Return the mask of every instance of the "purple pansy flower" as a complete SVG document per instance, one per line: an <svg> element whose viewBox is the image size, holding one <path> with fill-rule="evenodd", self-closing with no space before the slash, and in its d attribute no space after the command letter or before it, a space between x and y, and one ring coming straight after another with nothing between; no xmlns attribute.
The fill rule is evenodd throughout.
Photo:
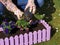
<svg viewBox="0 0 60 45"><path fill-rule="evenodd" d="M6 35L7 34L9 33L9 29L7 27L5 30Z"/></svg>

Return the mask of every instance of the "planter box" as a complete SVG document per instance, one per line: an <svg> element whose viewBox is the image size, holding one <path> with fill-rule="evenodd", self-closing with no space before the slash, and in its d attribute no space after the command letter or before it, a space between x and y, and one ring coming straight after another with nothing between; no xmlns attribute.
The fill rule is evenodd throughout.
<svg viewBox="0 0 60 45"><path fill-rule="evenodd" d="M10 38L7 37L3 39L4 38L0 38L0 45L32 45L38 43L44 42L50 40L51 28L44 20L40 20L39 23L42 23L45 27L47 29L44 29L36 31L23 34L18 35L20 36L16 35L14 37L12 36L8 37Z"/></svg>

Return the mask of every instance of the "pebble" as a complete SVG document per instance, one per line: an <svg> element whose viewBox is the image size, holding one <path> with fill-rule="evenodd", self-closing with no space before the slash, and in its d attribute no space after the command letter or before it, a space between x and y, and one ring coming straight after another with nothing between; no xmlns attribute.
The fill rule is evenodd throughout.
<svg viewBox="0 0 60 45"><path fill-rule="evenodd" d="M56 17L53 17L53 19L56 19Z"/></svg>
<svg viewBox="0 0 60 45"><path fill-rule="evenodd" d="M55 31L58 32L58 30Z"/></svg>
<svg viewBox="0 0 60 45"><path fill-rule="evenodd" d="M56 32L58 32L58 28L56 28Z"/></svg>
<svg viewBox="0 0 60 45"><path fill-rule="evenodd" d="M54 6L55 8L55 5Z"/></svg>
<svg viewBox="0 0 60 45"><path fill-rule="evenodd" d="M45 16L45 14L42 15Z"/></svg>
<svg viewBox="0 0 60 45"><path fill-rule="evenodd" d="M59 15L60 17L60 14Z"/></svg>
<svg viewBox="0 0 60 45"><path fill-rule="evenodd" d="M58 30L58 28L55 29Z"/></svg>

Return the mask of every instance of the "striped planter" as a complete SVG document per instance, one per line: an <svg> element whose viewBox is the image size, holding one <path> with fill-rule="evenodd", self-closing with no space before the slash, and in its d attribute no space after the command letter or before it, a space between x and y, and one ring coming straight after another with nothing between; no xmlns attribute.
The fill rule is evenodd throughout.
<svg viewBox="0 0 60 45"><path fill-rule="evenodd" d="M29 34L25 33L24 35L22 34L18 35L20 36L16 35L15 36L15 37L12 36L8 38L7 36L5 39L1 38L0 41L0 45L32 45L38 43L44 42L50 40L50 33L51 35L50 31L51 33L51 28L44 20L40 20L40 24L41 23L47 28L45 29L40 30L36 31L27 33Z"/></svg>

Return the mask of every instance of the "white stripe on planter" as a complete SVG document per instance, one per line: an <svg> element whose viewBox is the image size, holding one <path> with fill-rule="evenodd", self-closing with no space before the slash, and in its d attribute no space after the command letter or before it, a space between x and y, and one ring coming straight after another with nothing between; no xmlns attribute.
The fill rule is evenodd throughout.
<svg viewBox="0 0 60 45"><path fill-rule="evenodd" d="M24 35L24 45L28 45L28 34L26 32Z"/></svg>
<svg viewBox="0 0 60 45"><path fill-rule="evenodd" d="M29 32L29 45L32 45L33 44L33 40L31 39L33 39L32 34L32 32Z"/></svg>
<svg viewBox="0 0 60 45"><path fill-rule="evenodd" d="M10 38L10 45L14 45L14 39L12 35Z"/></svg>
<svg viewBox="0 0 60 45"><path fill-rule="evenodd" d="M4 45L4 40L2 39L0 39L0 45Z"/></svg>
<svg viewBox="0 0 60 45"><path fill-rule="evenodd" d="M38 43L42 42L41 41L41 30L38 30Z"/></svg>
<svg viewBox="0 0 60 45"><path fill-rule="evenodd" d="M44 28L42 31L42 40L43 42L46 41L46 30Z"/></svg>
<svg viewBox="0 0 60 45"><path fill-rule="evenodd" d="M15 45L19 45L19 39L17 34L14 38L15 40Z"/></svg>
<svg viewBox="0 0 60 45"><path fill-rule="evenodd" d="M33 33L33 41L35 45L37 42L37 32L35 30Z"/></svg>
<svg viewBox="0 0 60 45"><path fill-rule="evenodd" d="M6 36L5 41L5 45L9 45L9 40Z"/></svg>
<svg viewBox="0 0 60 45"><path fill-rule="evenodd" d="M24 45L23 42L23 34L19 35L19 41L20 39L19 43L20 41L20 45Z"/></svg>
<svg viewBox="0 0 60 45"><path fill-rule="evenodd" d="M49 39L50 41L51 31L51 27L48 27L46 31L47 31L47 38L46 36L48 42Z"/></svg>

